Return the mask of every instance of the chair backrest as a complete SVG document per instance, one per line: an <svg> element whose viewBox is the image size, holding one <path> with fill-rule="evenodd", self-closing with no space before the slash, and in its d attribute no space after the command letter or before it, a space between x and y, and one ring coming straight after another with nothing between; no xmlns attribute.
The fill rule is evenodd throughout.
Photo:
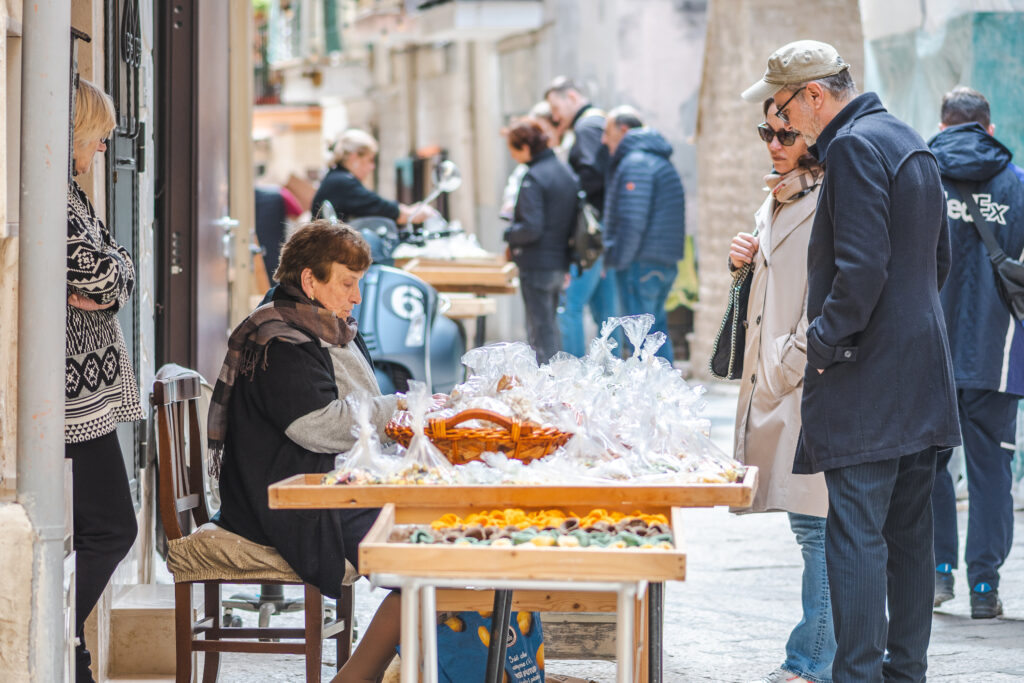
<svg viewBox="0 0 1024 683"><path fill-rule="evenodd" d="M208 523L210 518L205 496L203 451L206 445L200 426L198 405L201 394L202 378L197 372L175 365L164 365L154 381L151 400L155 411L158 467L159 471L159 506L162 524L168 539L180 538L189 532L189 515L196 526Z"/></svg>

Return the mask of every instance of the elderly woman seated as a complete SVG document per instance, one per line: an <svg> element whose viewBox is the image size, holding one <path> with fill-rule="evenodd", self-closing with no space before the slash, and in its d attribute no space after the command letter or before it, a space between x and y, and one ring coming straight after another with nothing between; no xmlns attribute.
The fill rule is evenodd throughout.
<svg viewBox="0 0 1024 683"><path fill-rule="evenodd" d="M381 396L366 347L358 334L352 310L360 301L359 283L371 263L369 247L359 234L345 225L318 220L300 227L284 245L275 277L279 282L268 303L255 310L232 334L211 405L208 428L214 467L220 466L220 492L222 504L216 523L256 543L274 546L303 581L317 586L325 596L339 596L347 560L358 568L358 545L377 517L377 509L285 511L268 508L268 485L295 474L326 472L333 468L335 454L349 450L353 444L354 408L345 398L358 397L371 402L371 420L381 433L397 407L398 396ZM386 598L353 656L335 681L374 681L390 661L399 632L399 603L393 594Z"/></svg>

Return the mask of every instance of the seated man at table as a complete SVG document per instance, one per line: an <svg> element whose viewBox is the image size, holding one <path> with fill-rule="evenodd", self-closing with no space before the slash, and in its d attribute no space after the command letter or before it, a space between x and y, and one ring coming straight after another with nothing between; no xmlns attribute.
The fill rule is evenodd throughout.
<svg viewBox="0 0 1024 683"><path fill-rule="evenodd" d="M284 245L275 278L280 282L267 305L261 306L233 331L211 404L208 425L212 470L220 469L221 508L214 522L256 543L273 546L304 582L317 586L325 596L338 597L348 561L358 569L358 545L377 517L377 509L317 510L271 510L268 505L268 485L299 473L326 473L334 467L334 455L352 448L355 417L346 397L357 396L370 401L372 423L380 433L398 407L399 397L381 395L366 347L358 333L351 309L360 302L359 283L371 263L370 249L359 233L346 226L322 220L302 225ZM400 605L394 593L384 600L355 653L334 681L375 681L388 665L399 638Z"/></svg>

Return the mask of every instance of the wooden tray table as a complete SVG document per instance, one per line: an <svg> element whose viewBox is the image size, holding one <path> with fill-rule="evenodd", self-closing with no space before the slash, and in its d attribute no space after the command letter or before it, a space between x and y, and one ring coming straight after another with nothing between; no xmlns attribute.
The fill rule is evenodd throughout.
<svg viewBox="0 0 1024 683"><path fill-rule="evenodd" d="M619 616L617 657L623 665L636 659L639 665L636 671L620 669L620 680L661 681L661 618L664 580L682 580L685 576L685 556L679 507L750 506L757 483L757 467L748 467L741 483L723 484L551 486L547 485L449 486L440 485L366 486L322 485L320 473L296 475L269 486L269 506L274 509L308 509L382 507L381 515L360 546L360 570L382 579L395 579L410 589L403 593L403 633L403 650L414 656L418 613L422 600L424 646L429 664L433 639L428 624L437 606L434 589L470 586L494 589L492 594L468 589L462 601L450 590L442 591L444 606L450 610L479 609L481 600L493 594L495 614L506 617L512 608L545 611L553 606L569 604L575 612L606 612L613 608ZM675 538L675 550L464 547L387 543L391 528L397 523L428 523L448 511L462 516L473 511L508 507L536 510L556 507L584 515L594 508L625 512L662 513L669 517ZM500 637L493 637L491 659L498 662L504 661ZM414 681L415 661L403 662L403 681ZM513 594L511 585L532 590ZM636 643L647 642L649 646L636 651ZM629 643L621 636L624 631L633 635ZM587 575L590 585L579 579Z"/></svg>

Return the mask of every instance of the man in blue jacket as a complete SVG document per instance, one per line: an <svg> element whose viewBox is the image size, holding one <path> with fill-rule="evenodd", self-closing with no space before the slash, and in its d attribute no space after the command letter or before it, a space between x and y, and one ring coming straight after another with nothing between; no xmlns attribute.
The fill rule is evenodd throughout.
<svg viewBox="0 0 1024 683"><path fill-rule="evenodd" d="M824 472L830 504L826 525L826 554L837 648L832 669L834 682L925 681L931 625L934 579L931 494L938 451L960 445L955 386L939 291L949 271L950 247L938 165L920 135L886 111L875 93L858 94L847 65L830 44L797 40L772 53L763 79L742 94L753 102L774 96L779 116L815 144L810 149L826 170L808 248L807 359L801 408L802 430L794 463L795 474Z"/></svg>
<svg viewBox="0 0 1024 683"><path fill-rule="evenodd" d="M1024 392L1024 331L1000 298L987 251L975 229L965 193L972 194L981 216L1009 258L1020 259L1024 250L1024 186L1015 174L1010 151L994 138L989 105L983 94L962 86L945 95L942 102L940 132L928 142L937 159L945 190L953 255L952 267L941 294L953 360L970 502L965 554L972 618L992 618L1003 614L999 595L999 569L1011 549L1014 525L1011 464L1015 448L1017 403ZM938 459L934 495L936 573L934 605L953 599L953 568L957 567L958 547L956 502L953 482L947 469L949 453Z"/></svg>
<svg viewBox="0 0 1024 683"><path fill-rule="evenodd" d="M605 267L616 272L622 315L654 314L655 321L652 330L663 332L667 338L657 354L673 362L672 342L668 336L667 317L664 305L677 274L677 263L683 256L685 236L685 213L684 190L678 173L670 161L672 148L660 133L643 125L639 115L633 107L621 106L608 113L603 140L611 156L605 188L604 224L605 236Z"/></svg>

